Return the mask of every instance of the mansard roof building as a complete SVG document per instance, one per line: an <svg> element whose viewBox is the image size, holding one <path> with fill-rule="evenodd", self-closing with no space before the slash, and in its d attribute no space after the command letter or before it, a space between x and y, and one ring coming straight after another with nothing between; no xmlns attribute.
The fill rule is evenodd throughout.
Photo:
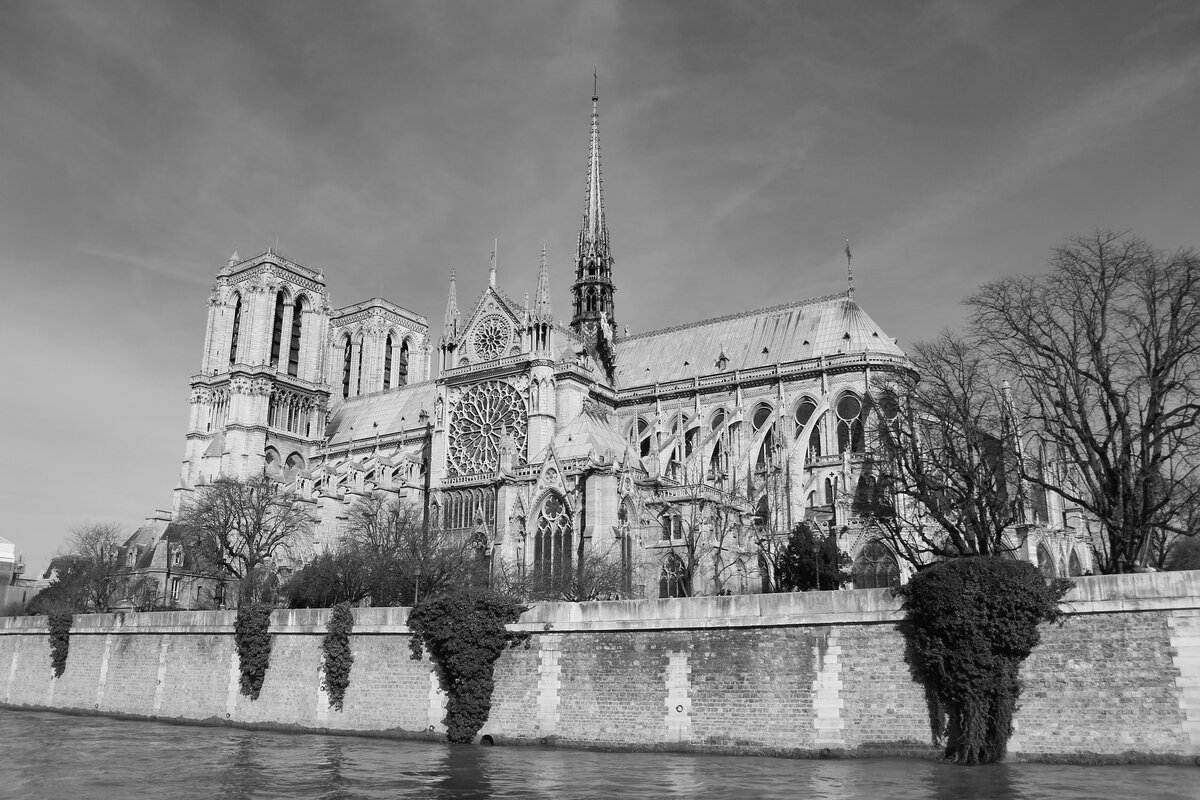
<svg viewBox="0 0 1200 800"><path fill-rule="evenodd" d="M550 297L551 272L544 247L532 303L522 290L507 294L497 283L494 259L488 284L469 309L461 310L452 273L441 331L431 336L427 318L381 297L334 309L324 276L271 250L246 260L235 254L219 272L211 295L201 371L192 378L186 450L174 509L199 486L221 475L251 476L264 470L294 487L322 519L312 549L324 548L338 537L352 505L377 490L424 507L433 523L475 537L494 563L553 581L589 552L619 559L628 571L628 595L758 591L764 580L755 531L785 532L802 520L836 526L860 587L897 582L902 567L857 524L850 505L866 459L865 415L872 378L882 372L912 369L903 351L855 301L852 290L634 335L620 335L616 320L616 266L604 204L600 157L598 99L593 97L585 203L575 254L570 325L554 321ZM695 536L704 537L703 556L696 557ZM1063 565L1070 552L1048 555Z"/></svg>

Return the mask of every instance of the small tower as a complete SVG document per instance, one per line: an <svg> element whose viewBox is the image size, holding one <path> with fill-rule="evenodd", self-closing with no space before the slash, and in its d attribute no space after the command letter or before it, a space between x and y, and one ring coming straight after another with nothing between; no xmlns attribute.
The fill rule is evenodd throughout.
<svg viewBox="0 0 1200 800"><path fill-rule="evenodd" d="M611 372L611 360L604 351L610 349L611 342L606 341L605 329L608 333L615 329L612 266L614 262L610 246L610 238L604 212L600 155L598 113L598 93L593 94L587 180L583 217L578 242L575 279L572 286L573 304L572 328L580 337L590 352L601 356Z"/></svg>

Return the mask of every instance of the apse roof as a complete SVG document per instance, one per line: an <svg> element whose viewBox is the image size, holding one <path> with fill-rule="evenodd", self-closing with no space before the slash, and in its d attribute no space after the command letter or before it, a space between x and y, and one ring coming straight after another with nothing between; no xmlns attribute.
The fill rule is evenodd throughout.
<svg viewBox="0 0 1200 800"><path fill-rule="evenodd" d="M436 395L436 385L432 380L398 389L346 399L334 409L327 431L329 447L350 442L352 436L357 440L369 439L375 435L385 436L416 428L422 410L432 414Z"/></svg>
<svg viewBox="0 0 1200 800"><path fill-rule="evenodd" d="M842 293L688 324L632 336L618 340L616 382L620 388L679 380L729 371L835 355L863 353L900 357L906 355L847 293ZM725 358L723 369L719 364L722 354Z"/></svg>

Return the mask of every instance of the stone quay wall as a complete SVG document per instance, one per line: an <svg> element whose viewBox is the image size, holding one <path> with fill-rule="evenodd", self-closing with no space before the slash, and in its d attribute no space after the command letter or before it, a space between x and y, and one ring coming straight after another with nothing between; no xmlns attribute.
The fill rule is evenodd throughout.
<svg viewBox="0 0 1200 800"><path fill-rule="evenodd" d="M531 632L528 646L507 651L497 663L492 713L482 732L500 743L534 743L635 750L671 749L776 755L935 755L923 689L910 678L897 600L886 590L536 605L513 628ZM240 695L232 612L173 612L84 615L75 617L65 673L53 678L45 617L0 619L0 706L242 726L441 739L445 701L430 660L410 658L406 608L357 608L351 643L354 661L343 710L331 710L321 684L321 646L328 610L280 610L273 613L270 667L258 701ZM1022 670L1024 689L1009 752L1016 758L1062 760L1189 760L1200 755L1200 571L1082 578L1063 602L1068 614L1061 625L1043 625L1043 639Z"/></svg>

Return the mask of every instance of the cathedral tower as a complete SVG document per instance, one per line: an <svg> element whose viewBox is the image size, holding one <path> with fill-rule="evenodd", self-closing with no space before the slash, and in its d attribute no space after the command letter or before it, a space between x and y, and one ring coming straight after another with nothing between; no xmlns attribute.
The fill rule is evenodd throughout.
<svg viewBox="0 0 1200 800"><path fill-rule="evenodd" d="M600 155L598 115L598 94L594 93L590 135L588 170L583 217L578 242L575 279L572 286L573 304L572 328L581 338L590 352L600 357L608 366L611 362L612 332L615 328L612 268L614 261L610 247L610 238L604 212Z"/></svg>
<svg viewBox="0 0 1200 800"><path fill-rule="evenodd" d="M186 450L174 507L175 511L196 486L221 476L248 478L265 470L279 475L305 469L322 437L329 394L324 377L324 348L329 322L329 302L323 274L294 263L271 250L244 262L236 252L219 272L209 300L208 322L200 373L191 378L190 412Z"/></svg>

